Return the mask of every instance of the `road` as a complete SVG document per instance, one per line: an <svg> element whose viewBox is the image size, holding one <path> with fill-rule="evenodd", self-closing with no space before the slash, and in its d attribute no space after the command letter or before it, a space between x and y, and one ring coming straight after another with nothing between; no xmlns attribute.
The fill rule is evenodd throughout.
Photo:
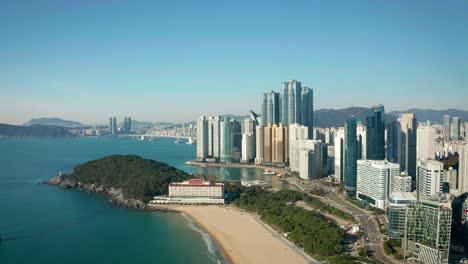
<svg viewBox="0 0 468 264"><path fill-rule="evenodd" d="M304 192L308 192L312 187L321 188L327 190L328 192L324 197L313 195L313 197L321 199L321 201L353 215L359 220L364 237L368 237L368 242L363 238L363 244L368 252L372 252L372 259L379 263L394 263L398 264L403 263L387 256L384 251L381 238L383 237L377 222L372 213L360 208L346 200L345 196L337 194L335 188L325 186L317 182L303 181L289 177L288 182Z"/></svg>

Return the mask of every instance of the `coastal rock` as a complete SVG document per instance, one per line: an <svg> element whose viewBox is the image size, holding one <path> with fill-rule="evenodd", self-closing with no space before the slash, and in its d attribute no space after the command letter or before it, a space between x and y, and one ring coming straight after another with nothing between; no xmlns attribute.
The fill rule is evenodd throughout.
<svg viewBox="0 0 468 264"><path fill-rule="evenodd" d="M134 209L150 211L160 211L156 208L150 207L142 201L134 199L127 199L125 198L121 189L101 185L81 183L69 178L62 176L57 176L44 181L43 180L42 184L53 185L63 189L75 189L92 193L100 193L106 195L111 203L115 206Z"/></svg>

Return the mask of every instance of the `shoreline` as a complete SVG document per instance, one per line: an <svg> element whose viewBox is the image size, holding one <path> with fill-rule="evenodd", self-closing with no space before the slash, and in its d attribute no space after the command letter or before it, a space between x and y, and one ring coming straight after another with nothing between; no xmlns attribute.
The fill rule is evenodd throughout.
<svg viewBox="0 0 468 264"><path fill-rule="evenodd" d="M191 166L204 168L209 167L215 167L236 168L244 168L259 169L271 171L284 175L288 171L284 168L270 166L254 164L250 163L216 163L200 162L191 160L186 162L185 163L185 164Z"/></svg>
<svg viewBox="0 0 468 264"><path fill-rule="evenodd" d="M288 263L293 264L298 263L311 263L310 259L299 252L278 233L267 228L264 223L259 223L255 217L249 213L241 211L239 208L231 206L224 206L206 205L202 206L190 205L179 205L171 204L159 205L151 204L147 206L158 208L171 212L175 212L186 214L198 226L203 229L216 244L222 253L224 259L230 263L234 264L247 263L269 263L273 264Z"/></svg>
<svg viewBox="0 0 468 264"><path fill-rule="evenodd" d="M245 212L234 206L202 205L188 205L166 204L162 205L152 204L147 204L141 201L132 199L125 199L120 189L92 184L85 184L60 176L56 176L41 183L51 185L64 189L74 189L91 193L98 193L107 197L109 202L118 207L134 209L152 212L171 213L179 213L184 214L190 218L196 226L203 230L215 244L220 251L224 260L231 264L252 263L263 263L280 264L284 263L293 264L297 264L310 263L308 255L306 256L278 232L269 230L268 226L252 214Z"/></svg>
<svg viewBox="0 0 468 264"><path fill-rule="evenodd" d="M204 225L195 217L189 211L181 210L181 209L177 207L180 205L162 205L150 204L149 207L151 207L155 208L154 212L166 212L173 213L184 214L194 223L206 233L208 234L208 235L213 241L222 253L222 257L230 264L237 264L237 263L233 257L214 234ZM174 208L169 208L171 207L176 207Z"/></svg>
<svg viewBox="0 0 468 264"><path fill-rule="evenodd" d="M206 233L209 237L215 243L216 247L218 247L221 252L223 259L229 264L234 264L238 262L235 262L233 256L229 254L229 253L220 241L211 232L194 217L189 213L188 212L178 211L174 210L174 211L168 209L167 211L161 211L157 210L154 212L169 212L181 214L184 214L191 219L192 222L194 223Z"/></svg>

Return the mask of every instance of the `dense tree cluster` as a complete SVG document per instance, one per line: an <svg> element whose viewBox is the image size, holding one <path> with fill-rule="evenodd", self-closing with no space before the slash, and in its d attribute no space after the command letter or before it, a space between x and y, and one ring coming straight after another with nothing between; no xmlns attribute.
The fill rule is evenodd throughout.
<svg viewBox="0 0 468 264"><path fill-rule="evenodd" d="M190 175L165 163L147 159L134 155L114 155L87 162L81 165L76 166L73 173L64 176L69 177L83 183L100 185L118 188L122 188L125 197L147 201L151 199L156 195L163 195L168 193L168 185L172 182L179 182L189 179Z"/></svg>
<svg viewBox="0 0 468 264"><path fill-rule="evenodd" d="M341 229L333 222L329 222L319 213L293 206L294 202L305 199L305 195L297 191L287 190L281 191L274 193L267 192L260 188L251 187L244 189L237 203L240 207L250 211L256 212L261 215L261 219L281 232L288 233L288 238L295 243L303 247L306 252L312 256L322 259L335 256L343 253L345 244L345 231Z"/></svg>

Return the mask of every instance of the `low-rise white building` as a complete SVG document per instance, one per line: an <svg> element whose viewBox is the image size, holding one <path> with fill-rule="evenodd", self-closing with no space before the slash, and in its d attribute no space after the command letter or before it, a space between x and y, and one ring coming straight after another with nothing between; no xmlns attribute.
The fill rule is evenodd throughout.
<svg viewBox="0 0 468 264"><path fill-rule="evenodd" d="M200 179L190 179L190 180L178 183L169 183L169 196L157 196L149 203L158 203L166 204L170 203L183 204L224 204L224 183L214 183Z"/></svg>

